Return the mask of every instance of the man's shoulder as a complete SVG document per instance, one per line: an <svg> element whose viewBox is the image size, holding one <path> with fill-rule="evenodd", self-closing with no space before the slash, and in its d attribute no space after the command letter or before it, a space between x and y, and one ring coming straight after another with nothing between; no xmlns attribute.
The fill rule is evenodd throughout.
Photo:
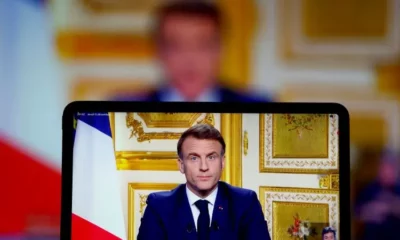
<svg viewBox="0 0 400 240"><path fill-rule="evenodd" d="M180 184L182 185L179 185L175 188L171 190L167 191L154 192L148 195L147 200L147 204L151 204L162 205L173 203L176 198L177 198L179 191L184 185L185 184Z"/></svg>
<svg viewBox="0 0 400 240"><path fill-rule="evenodd" d="M223 101L231 102L246 102L250 103L257 102L270 102L274 101L270 98L270 96L265 95L261 96L261 95L249 92L231 89L229 88L222 87L221 86L220 91L222 95Z"/></svg>
<svg viewBox="0 0 400 240"><path fill-rule="evenodd" d="M255 192L253 190L237 187L221 181L219 186L227 191L231 198L234 199L242 201L247 199L251 199L255 196L257 196Z"/></svg>
<svg viewBox="0 0 400 240"><path fill-rule="evenodd" d="M109 100L113 101L138 101L145 102L154 101L158 101L158 90L156 89L152 89L141 92L133 94L131 93L125 94L121 94L114 96Z"/></svg>

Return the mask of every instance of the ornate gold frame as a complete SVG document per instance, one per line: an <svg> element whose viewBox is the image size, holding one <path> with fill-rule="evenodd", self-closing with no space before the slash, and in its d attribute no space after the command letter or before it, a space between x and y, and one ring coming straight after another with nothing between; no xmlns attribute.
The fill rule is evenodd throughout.
<svg viewBox="0 0 400 240"><path fill-rule="evenodd" d="M136 239L135 227L134 208L135 194L135 190L165 190L167 191L172 189L178 186L180 184L166 183L128 183L128 240L132 240ZM145 195L139 200L141 201L140 206L140 211L143 211L143 209L146 204L147 195Z"/></svg>
<svg viewBox="0 0 400 240"><path fill-rule="evenodd" d="M259 127L260 125L259 134L259 172L262 173L303 173L316 174L318 173L323 174L338 173L339 169L339 159L336 160L338 161L334 164L336 165L336 169L320 169L298 168L286 168L288 167L280 168L271 168L265 167L265 148L264 150L265 142L265 133L266 129L265 122L265 114L260 114L259 117ZM337 146L334 154L339 158L338 153L338 146Z"/></svg>
<svg viewBox="0 0 400 240"><path fill-rule="evenodd" d="M227 150L225 154L226 158L225 169L222 174L221 180L225 181L236 186L242 186L242 114L231 114L223 113L221 116L221 133L223 136L226 143L226 148ZM117 170L143 170L166 171L178 171L177 159L178 159L176 152L144 152L122 151L116 151L115 154L117 166ZM114 150L115 148L115 114L110 112L110 122L113 138Z"/></svg>
<svg viewBox="0 0 400 240"><path fill-rule="evenodd" d="M303 202L309 204L312 202L305 202L310 199L316 203L320 203L323 201L332 202L334 206L337 202L338 213L330 210L330 223L333 223L335 228L339 231L340 208L339 190L314 189L308 188L301 188L279 187L273 187L259 186L259 200L265 215L266 220L272 219L272 215L273 213L266 208L266 201L265 192L275 192L280 200L283 202ZM271 228L269 223L268 227L271 235L273 233L273 229ZM284 196L285 192L286 193L295 195L292 197ZM318 194L321 196L308 196L311 194ZM334 196L328 196L330 195L336 195ZM271 195L268 196L271 197ZM336 219L337 217L337 223Z"/></svg>

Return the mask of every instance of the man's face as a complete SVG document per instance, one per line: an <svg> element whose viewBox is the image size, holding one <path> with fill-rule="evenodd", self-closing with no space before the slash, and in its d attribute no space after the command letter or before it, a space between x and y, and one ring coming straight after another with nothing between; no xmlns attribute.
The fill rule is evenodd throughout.
<svg viewBox="0 0 400 240"><path fill-rule="evenodd" d="M218 29L213 21L205 17L201 17L181 15L172 15L166 17L160 30L160 58L164 71L168 78L180 92L189 98L193 98L197 97L198 93L208 87L216 80L216 76L218 72L220 56L220 46Z"/></svg>
<svg viewBox="0 0 400 240"><path fill-rule="evenodd" d="M225 159L223 155L221 155L222 151L222 146L218 141L212 140L200 140L189 136L182 144L182 158L178 162L181 173L185 174L188 187L195 193L200 196L207 196L217 185L224 167Z"/></svg>
<svg viewBox="0 0 400 240"><path fill-rule="evenodd" d="M323 240L335 240L335 238L334 234L331 232L324 234Z"/></svg>

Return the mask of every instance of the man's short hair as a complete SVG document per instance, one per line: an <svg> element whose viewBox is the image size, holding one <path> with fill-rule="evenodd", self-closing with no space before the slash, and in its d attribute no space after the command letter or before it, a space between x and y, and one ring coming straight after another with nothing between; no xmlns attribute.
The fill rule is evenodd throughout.
<svg viewBox="0 0 400 240"><path fill-rule="evenodd" d="M214 127L208 124L196 124L190 128L185 131L181 136L178 142L177 147L177 151L178 155L181 159L183 158L182 153L182 146L185 140L190 137L201 140L213 140L217 141L221 144L222 148L221 156L222 155L224 155L226 146L225 142L220 132Z"/></svg>
<svg viewBox="0 0 400 240"><path fill-rule="evenodd" d="M325 227L322 231L322 239L324 238L325 234L332 233L333 233L335 240L336 238L336 230L334 228L330 227Z"/></svg>
<svg viewBox="0 0 400 240"><path fill-rule="evenodd" d="M163 24L166 18L177 15L191 17L201 17L209 19L213 22L220 32L222 28L222 15L220 10L218 6L214 3L210 1L192 0L176 0L174 1L168 1L157 9L156 15L155 32L155 37L157 41L160 40L160 35Z"/></svg>

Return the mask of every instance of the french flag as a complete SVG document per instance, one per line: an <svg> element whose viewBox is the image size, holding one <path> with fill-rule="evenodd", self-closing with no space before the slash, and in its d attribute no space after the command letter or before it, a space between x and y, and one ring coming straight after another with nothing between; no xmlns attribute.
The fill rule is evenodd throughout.
<svg viewBox="0 0 400 240"><path fill-rule="evenodd" d="M0 174L0 186L1 190L0 207L0 239L26 239L32 236L38 239L59 239L61 203L61 118L63 109L67 102L66 82L62 79L53 40L54 35L52 27L53 19L45 0L0 0L0 157L1 161Z"/></svg>
<svg viewBox="0 0 400 240"><path fill-rule="evenodd" d="M72 239L96 239L109 240L126 239L126 234L123 213L118 174L115 159L114 149L110 124L108 113L80 114L77 118L77 123L75 135L73 158L73 170L72 233Z"/></svg>

